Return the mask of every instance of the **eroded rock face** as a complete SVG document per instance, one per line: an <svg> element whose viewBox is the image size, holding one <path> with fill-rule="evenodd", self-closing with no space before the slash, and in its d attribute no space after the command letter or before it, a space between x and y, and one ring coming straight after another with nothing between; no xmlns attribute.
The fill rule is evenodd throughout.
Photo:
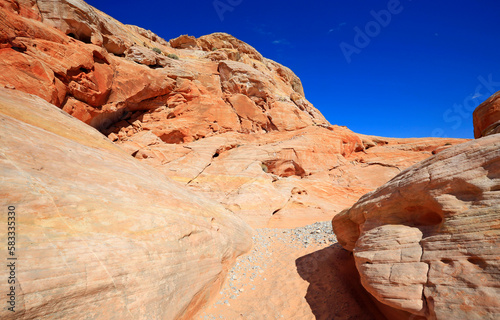
<svg viewBox="0 0 500 320"><path fill-rule="evenodd" d="M290 69L263 57L251 46L225 33L218 33L197 38L185 35L167 42L150 31L138 27L124 25L80 0L51 1L47 0L35 1L2 0L0 23L2 33L0 40L1 67L5 70L0 77L0 85L35 94L60 107L74 116L108 135L112 133L122 139L132 134L123 129L130 123L139 121L168 143L190 142L205 137L230 131L247 132L291 131L311 124L328 125L326 119L305 99L301 81ZM149 113L155 113L154 125L149 118ZM293 121L285 121L289 114ZM247 97L245 102L240 95Z"/></svg>
<svg viewBox="0 0 500 320"><path fill-rule="evenodd" d="M372 191L408 167L435 154L442 159L456 159L451 146L465 141L457 139L391 139L357 134L344 127L332 126L305 97L301 81L290 69L265 58L251 46L227 34L217 33L201 37L182 36L168 42L140 27L124 25L79 0L0 0L0 85L17 91L0 91L2 126L0 164L4 173L0 192L5 206L21 201L23 232L19 255L31 260L18 276L23 286L21 319L44 318L81 318L91 311L94 318L126 319L191 318L218 287L234 257L248 249L249 229L228 209L254 226L293 227L331 219L332 215L353 204L362 194ZM443 301L450 300L458 311L468 308L460 294L456 300L442 297L452 294L447 281L459 282L462 292L469 292L474 279L457 277L459 270L472 264L477 266L477 288L484 288L484 299L476 303L479 317L498 307L490 302L496 295L495 279L482 274L499 266L491 254L476 255L462 230L472 237L481 237L452 211L489 205L498 190L487 186L497 175L475 181L483 169L455 170L428 181L425 174L407 177L408 181L419 179L423 187L406 191L414 201L401 211L399 206L408 199L390 200L397 184L380 198L395 208L396 217L382 218L387 224L343 214L336 220L345 246L354 249L359 270L363 270L365 287L384 303L417 314L439 315L447 310ZM446 177L461 174L462 192L482 195L478 201L437 192L423 195L429 183L455 194ZM433 248L445 248L439 237L454 237L466 247L441 264L432 256ZM33 93L104 133L116 146L91 129L34 98L24 98L18 91ZM480 166L488 167L476 151L475 146L461 150ZM447 233L436 229L445 222L459 231ZM183 189L182 185L215 201L209 201ZM482 209L470 215L486 222ZM433 275L433 284L423 274ZM494 231L487 240L497 239ZM131 155L143 163L127 158Z"/></svg>
<svg viewBox="0 0 500 320"><path fill-rule="evenodd" d="M228 269L237 256L249 250L251 245L251 230L244 222L218 204L196 195L166 178L155 170L133 159L95 130L41 99L17 91L0 88L0 201L2 207L15 206L17 232L16 253L18 267L16 277L16 319L192 319L194 315L219 289ZM7 240L0 245L2 258L6 261ZM7 320L11 312L2 307L0 318ZM0 283L0 292L7 293L9 285L7 281ZM1 268L0 276L7 279L8 268Z"/></svg>
<svg viewBox="0 0 500 320"><path fill-rule="evenodd" d="M310 126L299 130L261 134L257 133L249 134L229 132L191 142L179 143L166 143L165 139L185 139L186 135L182 131L175 135L158 137L149 130L138 128L139 132L133 134L125 140L116 140L116 144L138 159L156 168L164 174L196 191L220 202L254 226L290 227L328 219L333 214L354 203L361 195L374 189L390 179L405 168L432 155L432 151L447 144L455 144L463 141L454 139L390 139L358 135L346 128L337 126L324 127ZM240 104L249 107L244 111L249 113L256 110L249 101ZM134 131L135 121L127 128Z"/></svg>
<svg viewBox="0 0 500 320"><path fill-rule="evenodd" d="M493 134L500 133L500 92L497 92L485 101L479 106L475 110L473 114L474 128L474 135L476 139L485 136Z"/></svg>
<svg viewBox="0 0 500 320"><path fill-rule="evenodd" d="M61 1L45 0L39 0L35 2L40 13L41 19L46 25L54 27L66 34L71 36L85 43L91 43L95 45L104 47L108 52L119 55L123 54L127 49L135 43L142 43L147 41L150 44L165 46L168 44L165 41L150 31L134 26L128 26L120 23L81 0L65 0Z"/></svg>
<svg viewBox="0 0 500 320"><path fill-rule="evenodd" d="M334 217L333 226L339 241L345 248L354 252L355 261L364 286L378 300L390 306L432 319L497 319L500 314L500 289L498 285L500 278L500 250L498 245L500 237L500 135L492 135L446 149L434 156L406 170L375 191L365 195L351 208Z"/></svg>
<svg viewBox="0 0 500 320"><path fill-rule="evenodd" d="M446 145L460 143L464 140L416 139L389 139L359 135L343 127L331 126L323 116L305 97L300 79L289 69L264 57L249 45L225 33L216 33L198 38L182 36L167 42L148 30L122 24L80 0L50 1L0 0L2 13L0 17L0 65L5 72L0 73L0 85L35 94L102 132L128 153L192 189L220 202L256 226L296 226L330 219L332 215L351 205L363 194L374 189L407 167L430 156Z"/></svg>

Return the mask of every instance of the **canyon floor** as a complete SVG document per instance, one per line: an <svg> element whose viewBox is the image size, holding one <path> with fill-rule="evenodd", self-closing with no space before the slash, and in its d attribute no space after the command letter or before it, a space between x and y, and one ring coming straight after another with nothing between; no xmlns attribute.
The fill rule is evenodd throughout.
<svg viewBox="0 0 500 320"><path fill-rule="evenodd" d="M253 238L254 245L251 252L238 258L236 264L230 271L224 286L214 301L199 314L197 319L202 320L225 319L384 319L371 300L364 295L354 263L350 257L351 253L343 249L338 243L331 227L331 222L327 221L292 229L266 228L256 229Z"/></svg>

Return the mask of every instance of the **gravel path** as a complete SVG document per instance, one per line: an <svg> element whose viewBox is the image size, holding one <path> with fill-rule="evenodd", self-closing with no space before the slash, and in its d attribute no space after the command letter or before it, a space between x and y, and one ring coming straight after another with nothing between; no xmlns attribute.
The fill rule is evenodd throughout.
<svg viewBox="0 0 500 320"><path fill-rule="evenodd" d="M203 320L226 319L315 319L305 299L308 283L301 278L297 272L296 262L298 258L332 245L338 241L332 231L331 222L327 221L293 229L272 229L268 228L256 229L253 238L254 245L252 251L248 254L238 258L236 263L229 272L227 280L215 302L204 311L198 318Z"/></svg>

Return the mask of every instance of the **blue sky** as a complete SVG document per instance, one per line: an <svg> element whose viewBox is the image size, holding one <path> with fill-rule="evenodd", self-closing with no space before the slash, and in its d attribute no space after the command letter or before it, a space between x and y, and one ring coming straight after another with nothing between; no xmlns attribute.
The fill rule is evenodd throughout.
<svg viewBox="0 0 500 320"><path fill-rule="evenodd" d="M168 40L185 33L197 37L214 32L226 32L253 46L265 56L290 68L301 78L307 99L315 105L332 124L345 125L355 132L390 137L448 137L473 138L472 110L500 88L500 2L492 0L464 1L397 0L373 1L351 0L310 1L218 0L180 1L154 0L146 1L124 0L119 1L91 0L87 2L124 23L137 25L149 29Z"/></svg>

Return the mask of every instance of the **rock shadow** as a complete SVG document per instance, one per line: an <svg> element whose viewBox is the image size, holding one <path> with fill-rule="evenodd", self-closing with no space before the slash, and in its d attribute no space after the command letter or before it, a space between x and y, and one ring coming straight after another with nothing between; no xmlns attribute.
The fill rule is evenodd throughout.
<svg viewBox="0 0 500 320"><path fill-rule="evenodd" d="M386 317L380 312L372 298L364 289L361 285L359 275L355 266L354 260L351 252L344 250L338 243L326 248L301 257L296 260L296 266L298 274L306 281L310 283L305 298L317 320L346 319L386 319Z"/></svg>

